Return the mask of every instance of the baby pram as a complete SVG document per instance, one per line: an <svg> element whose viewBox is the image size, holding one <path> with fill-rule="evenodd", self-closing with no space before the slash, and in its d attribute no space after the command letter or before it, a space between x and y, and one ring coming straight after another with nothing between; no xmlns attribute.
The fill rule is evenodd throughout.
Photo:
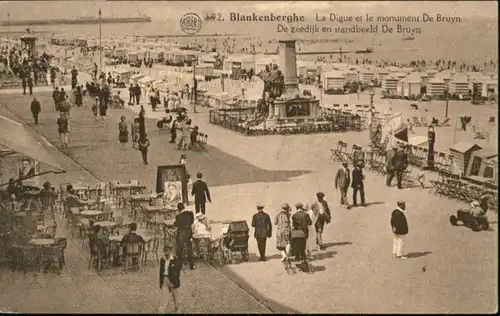
<svg viewBox="0 0 500 316"><path fill-rule="evenodd" d="M233 257L236 253L240 253L243 261L248 261L249 259L248 247L249 233L249 228L246 221L234 221L229 223L229 226L227 232L223 238L222 246L223 252L223 262L234 263Z"/></svg>

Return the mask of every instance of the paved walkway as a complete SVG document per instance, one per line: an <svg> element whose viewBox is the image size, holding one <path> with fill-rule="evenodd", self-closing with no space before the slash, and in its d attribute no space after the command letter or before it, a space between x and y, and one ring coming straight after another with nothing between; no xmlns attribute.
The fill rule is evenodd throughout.
<svg viewBox="0 0 500 316"><path fill-rule="evenodd" d="M451 227L448 222L449 215L464 204L430 195L426 190L411 188L402 190L386 189L380 176L368 174L365 185L369 207L346 210L338 208L339 199L332 182L337 166L328 160L328 145L346 137L357 139L355 134L301 135L286 137L247 138L203 122L205 114L194 115L194 123L210 135L208 153L188 153L188 168L192 174L200 170L205 174L213 195L213 203L208 205L208 217L215 222L243 219L250 223L256 201L261 201L267 205L266 209L273 218L281 202L312 202L316 191L324 191L333 211L333 222L327 227L324 238L328 245L328 250L316 254L313 264L317 272L313 275L286 275L274 249L275 239L271 238L268 243L268 255L272 260L265 263L255 261L257 249L254 239L250 238L251 262L224 266L219 269L241 285L261 296L274 311L286 307L306 313L362 313L379 312L390 313L491 312L497 308L498 243L497 224L492 224L493 231L474 233L462 227ZM129 149L121 152L117 139L116 125L120 115L133 116L131 111L111 110L107 122L93 122L89 107L72 111L74 133L71 137L70 156L97 175L108 175L114 179L138 179L153 184L158 164L175 164L180 154L168 144L168 134L157 132L152 122L148 122L148 132L152 139L152 164L145 168L140 162L139 154ZM412 258L406 261L396 261L391 258L391 234L388 221L392 210L397 199L407 200L410 225L406 248ZM50 110L51 104L44 99L42 106L47 108L37 129L50 140L57 139L54 123L57 115ZM22 99L11 98L7 107L29 123L30 113L22 107ZM251 175L256 170L271 172L271 178ZM275 172L284 169L293 171L287 174ZM298 169L309 170L306 174Z"/></svg>
<svg viewBox="0 0 500 316"><path fill-rule="evenodd" d="M5 290L0 293L0 305L3 310L28 313L156 313L159 301L158 278L158 264L154 262L147 265L142 273L132 272L124 273L121 268L106 270L100 273L88 269L88 246L79 238L70 238L66 254L66 267L60 276L49 274L45 275L29 272L25 275L20 271L12 272L4 267L0 273L0 283ZM269 310L224 275L210 266L200 263L195 271L186 270L181 278L182 286L180 291L182 313L268 313ZM97 181L96 177L83 169L71 159L63 155L53 148L53 152L64 167L69 171L65 174L46 177L55 184L79 181L90 183ZM30 97L24 96L13 96L7 101L20 107L11 108L15 114L4 107L6 97L0 96L0 114L16 119L28 120L21 106ZM44 121L37 128L52 142L57 141L54 124L55 113L48 113L46 97L39 97L44 104L43 111ZM69 235L63 227L58 227L57 237L68 237ZM112 179L114 170L109 168L108 161L102 160L108 166L106 176ZM72 128L78 128L78 119L74 119ZM52 124L44 124L49 116ZM86 153L93 153L86 148ZM124 178L117 176L113 178Z"/></svg>

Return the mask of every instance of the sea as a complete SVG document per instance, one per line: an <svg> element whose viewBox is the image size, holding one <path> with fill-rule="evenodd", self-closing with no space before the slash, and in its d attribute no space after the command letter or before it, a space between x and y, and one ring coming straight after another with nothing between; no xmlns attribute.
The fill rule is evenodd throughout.
<svg viewBox="0 0 500 316"><path fill-rule="evenodd" d="M293 38L299 40L315 40L328 39L337 41L326 43L298 43L299 51L348 51L372 49L372 53L359 56L373 60L380 60L404 62L417 59L434 61L438 59L450 60L460 63L480 65L491 61L498 62L498 17L478 17L462 18L459 23L394 23L392 25L396 31L396 24L415 31L414 40L402 40L407 33L381 33L381 23L377 23L379 28L377 33L367 34L353 33L323 33L299 32L294 34L278 32L278 22L246 23L203 21L201 30L196 35L217 35L221 38L230 33L236 44L243 47L249 43L248 37L258 38L264 47L269 46L271 51L276 46L268 41L284 38ZM137 16L142 12L153 18L151 23L103 24L101 30L103 37L112 36L176 36L185 35L180 28L180 18L184 10L197 10L194 2L179 2L174 4L163 2L134 3L125 14L116 8L121 5L123 8L129 2L102 3L113 9L114 16ZM65 25L35 26L31 27L33 32L43 32L49 36L58 35L79 38L97 38L99 34L99 24L87 24L83 25ZM43 5L36 14L22 15L23 19L60 18L67 17L63 15L55 16L49 14L49 10L61 9L65 2L49 1L32 4L38 6ZM90 12L97 11L96 3L69 1L73 10L78 12L81 16L90 16ZM27 26L4 27L0 28L0 34L7 32L23 32ZM19 5L12 2L8 2L10 7L0 3L0 11L24 9ZM328 26L350 28L354 23L329 23ZM187 40L204 42L207 38L193 37ZM303 23L299 26L318 25L318 23ZM204 16L202 12L210 12L205 8L199 15ZM182 4L191 7L187 8L178 7ZM28 7L29 2L24 2L24 6ZM369 26L366 21L361 26ZM160 3L157 10L155 3ZM137 11L142 8L147 10ZM1 20L6 20L2 15Z"/></svg>

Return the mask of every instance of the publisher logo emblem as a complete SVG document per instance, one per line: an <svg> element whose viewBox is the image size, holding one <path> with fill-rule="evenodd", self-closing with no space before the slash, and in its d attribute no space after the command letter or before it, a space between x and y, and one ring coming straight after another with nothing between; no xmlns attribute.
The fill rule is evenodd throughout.
<svg viewBox="0 0 500 316"><path fill-rule="evenodd" d="M190 35L196 34L201 28L202 24L202 20L198 14L194 13L187 13L182 16L182 17L180 21L180 26L182 31L187 34Z"/></svg>

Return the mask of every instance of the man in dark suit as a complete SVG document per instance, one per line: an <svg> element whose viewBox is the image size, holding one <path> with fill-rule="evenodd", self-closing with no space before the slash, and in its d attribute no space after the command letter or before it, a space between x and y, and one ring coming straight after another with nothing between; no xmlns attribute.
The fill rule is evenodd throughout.
<svg viewBox="0 0 500 316"><path fill-rule="evenodd" d="M184 250L186 250L189 264L191 269L195 269L193 254L192 241L192 226L194 222L194 216L192 212L185 209L184 203L178 203L177 207L179 213L176 215L174 225L177 229L176 244L177 242L177 256L182 263L184 259L183 256Z"/></svg>
<svg viewBox="0 0 500 316"><path fill-rule="evenodd" d="M122 238L121 243L122 246L127 244L144 243L145 243L144 239L139 235L136 233L137 229L137 224L135 223L131 223L129 227L129 233L125 234Z"/></svg>
<svg viewBox="0 0 500 316"><path fill-rule="evenodd" d="M350 173L348 168L348 164L347 162L343 162L341 167L337 172L335 179L335 189L339 189L341 194L341 200L340 202L341 206L348 207L348 201L346 196L350 183Z"/></svg>
<svg viewBox="0 0 500 316"><path fill-rule="evenodd" d="M402 189L402 182L403 174L406 168L407 168L408 162L407 154L404 148L404 145L400 145L400 147L395 153L392 159L392 166L396 175L397 181L397 185L398 189Z"/></svg>
<svg viewBox="0 0 500 316"><path fill-rule="evenodd" d="M38 124L38 120L39 114L41 111L41 106L39 101L34 97L31 103L31 104L30 108L34 119L35 124Z"/></svg>
<svg viewBox="0 0 500 316"><path fill-rule="evenodd" d="M408 258L402 255L402 250L404 242L404 238L409 232L407 219L406 216L406 203L403 201L397 201L397 207L392 213L390 222L393 234L394 234L393 247L393 257L399 259L406 259Z"/></svg>
<svg viewBox="0 0 500 316"><path fill-rule="evenodd" d="M195 197L195 210L197 214L201 211L204 215L206 211L205 206L207 199L211 204L211 198L209 190L207 185L202 179L202 173L197 173L197 179L193 184L191 195Z"/></svg>
<svg viewBox="0 0 500 316"><path fill-rule="evenodd" d="M356 165L353 170L352 173L352 177L353 199L353 206L357 206L357 195L358 191L359 191L361 199L361 205L365 207L365 198L364 185L363 180L364 182L364 176L361 167L358 165Z"/></svg>
<svg viewBox="0 0 500 316"><path fill-rule="evenodd" d="M386 173L387 171L386 178L386 186L390 187L392 183L392 180L394 176L394 172L392 162L392 160L395 154L397 148L394 145L387 151L386 156Z"/></svg>
<svg viewBox="0 0 500 316"><path fill-rule="evenodd" d="M260 256L259 261L266 261L265 253L266 249L266 242L268 237L269 239L272 235L272 225L271 220L269 214L264 212L264 205L261 203L257 203L256 206L258 211L253 216L252 221L252 225L255 229L254 236L256 238L259 252Z"/></svg>
<svg viewBox="0 0 500 316"><path fill-rule="evenodd" d="M308 226L312 225L312 221L309 215L303 208L304 208L303 204L299 202L295 205L297 212L292 215L292 237L291 235L292 243L292 248L296 258L299 261L305 262L307 258L306 253L306 244L309 233Z"/></svg>

